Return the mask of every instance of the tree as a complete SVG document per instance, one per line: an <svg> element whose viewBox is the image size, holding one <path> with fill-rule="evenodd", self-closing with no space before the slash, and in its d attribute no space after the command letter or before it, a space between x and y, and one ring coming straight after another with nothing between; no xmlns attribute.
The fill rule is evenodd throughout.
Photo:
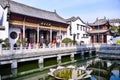
<svg viewBox="0 0 120 80"><path fill-rule="evenodd" d="M66 43L64 44L68 45L68 43L72 43L72 40L69 38L64 38L62 41L62 43Z"/></svg>
<svg viewBox="0 0 120 80"><path fill-rule="evenodd" d="M117 32L118 35L120 35L120 26L111 26L111 31L116 32Z"/></svg>

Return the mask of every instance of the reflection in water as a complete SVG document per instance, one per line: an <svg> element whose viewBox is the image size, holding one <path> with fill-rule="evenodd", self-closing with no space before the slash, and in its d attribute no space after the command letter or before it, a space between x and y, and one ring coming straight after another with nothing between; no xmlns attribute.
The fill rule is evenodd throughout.
<svg viewBox="0 0 120 80"><path fill-rule="evenodd" d="M96 62L92 62L92 66L94 66L95 64L96 68L96 69L92 67L92 69L93 69L95 73L92 73L92 77L86 80L98 80L100 78L106 80L120 80L120 76L119 78L120 72L119 71L120 65L114 65L116 64L112 65L110 66L112 66L111 73L107 72L109 71L106 72L105 70L108 70L111 68L108 69L107 66L106 62L105 61L101 62L97 61L99 62L94 63ZM49 70L44 70L44 71L31 74L23 76L24 77L19 77L13 80L58 80L53 77L48 75ZM86 63L90 60L84 60L86 61L80 60L82 61L79 61L75 63L64 65L65 66L72 65L77 66L81 67L79 66L86 65ZM100 67L106 69L104 70L100 69L99 70ZM110 77L109 78L109 79L106 77L106 76ZM99 76L95 76L99 74L100 74ZM98 66L99 64L100 66L101 67ZM98 73L97 71L98 69ZM106 75L104 75L105 73ZM90 66L89 67L90 69ZM109 76L108 75L109 73Z"/></svg>
<svg viewBox="0 0 120 80"><path fill-rule="evenodd" d="M117 70L113 70L112 72L113 74L110 78L110 80L120 80L120 72Z"/></svg>
<svg viewBox="0 0 120 80"><path fill-rule="evenodd" d="M111 65L104 61L99 60L101 61L94 61L93 59L89 60L91 59L87 60L81 60L74 63L68 64L63 66L73 65L77 67L83 66L83 65L88 67L88 69L91 69L95 72L91 73L92 75L92 77L87 80L99 80L97 79L102 80L102 79L107 80L120 80L120 71L119 73L120 69L120 65L119 65L115 63ZM10 80L58 80L53 77L48 75L49 70L43 70L45 71L41 71L31 74L16 78ZM89 65L90 66L87 65L88 63ZM9 80L11 79L6 79Z"/></svg>

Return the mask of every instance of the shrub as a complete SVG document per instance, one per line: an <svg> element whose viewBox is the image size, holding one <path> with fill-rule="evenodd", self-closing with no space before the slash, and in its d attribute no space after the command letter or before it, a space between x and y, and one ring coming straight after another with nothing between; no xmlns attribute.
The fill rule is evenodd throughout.
<svg viewBox="0 0 120 80"><path fill-rule="evenodd" d="M62 41L63 44L64 42L67 46L68 43L72 43L72 40L69 38L64 38Z"/></svg>
<svg viewBox="0 0 120 80"><path fill-rule="evenodd" d="M2 41L4 40L0 39L0 43L4 42Z"/></svg>
<svg viewBox="0 0 120 80"><path fill-rule="evenodd" d="M4 41L6 47L9 47L10 46L9 39L7 37Z"/></svg>
<svg viewBox="0 0 120 80"><path fill-rule="evenodd" d="M118 40L117 39L116 44L120 44L120 40Z"/></svg>

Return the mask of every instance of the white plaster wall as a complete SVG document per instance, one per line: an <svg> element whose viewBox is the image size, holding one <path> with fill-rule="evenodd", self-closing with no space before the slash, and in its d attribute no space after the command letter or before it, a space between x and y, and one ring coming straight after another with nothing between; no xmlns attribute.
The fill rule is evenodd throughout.
<svg viewBox="0 0 120 80"><path fill-rule="evenodd" d="M15 27L17 28L13 28L11 27L9 31L9 37L10 43L14 45L17 41L19 37L20 32L20 28ZM17 33L17 38L16 39L12 39L10 36L10 33L13 32L13 31Z"/></svg>
<svg viewBox="0 0 120 80"><path fill-rule="evenodd" d="M9 30L8 32L9 28L7 18L7 13L8 9L6 7L5 11L1 6L0 4L0 20L4 11L3 23L2 27L3 25L5 28L5 30L0 30L0 39L4 39L3 40L7 38L8 38L8 34ZM0 24L0 26L1 26L1 25Z"/></svg>
<svg viewBox="0 0 120 80"><path fill-rule="evenodd" d="M112 44L113 43L111 39L112 39L112 36L108 35L107 36L107 44Z"/></svg>
<svg viewBox="0 0 120 80"><path fill-rule="evenodd" d="M120 40L120 37L114 37L116 38L112 38L112 42L115 43L118 41L116 40Z"/></svg>

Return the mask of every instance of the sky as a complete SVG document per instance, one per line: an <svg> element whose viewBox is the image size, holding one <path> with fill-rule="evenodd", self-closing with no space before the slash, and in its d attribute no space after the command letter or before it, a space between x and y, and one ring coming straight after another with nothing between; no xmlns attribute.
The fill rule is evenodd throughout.
<svg viewBox="0 0 120 80"><path fill-rule="evenodd" d="M20 3L21 3L37 8L45 10L54 12L56 9L57 14L58 14L62 17L66 19L71 17L73 16L77 17L78 16L85 22L93 22L97 19L95 18L101 19L105 17L108 19L119 18L120 18L120 0L13 0Z"/></svg>

